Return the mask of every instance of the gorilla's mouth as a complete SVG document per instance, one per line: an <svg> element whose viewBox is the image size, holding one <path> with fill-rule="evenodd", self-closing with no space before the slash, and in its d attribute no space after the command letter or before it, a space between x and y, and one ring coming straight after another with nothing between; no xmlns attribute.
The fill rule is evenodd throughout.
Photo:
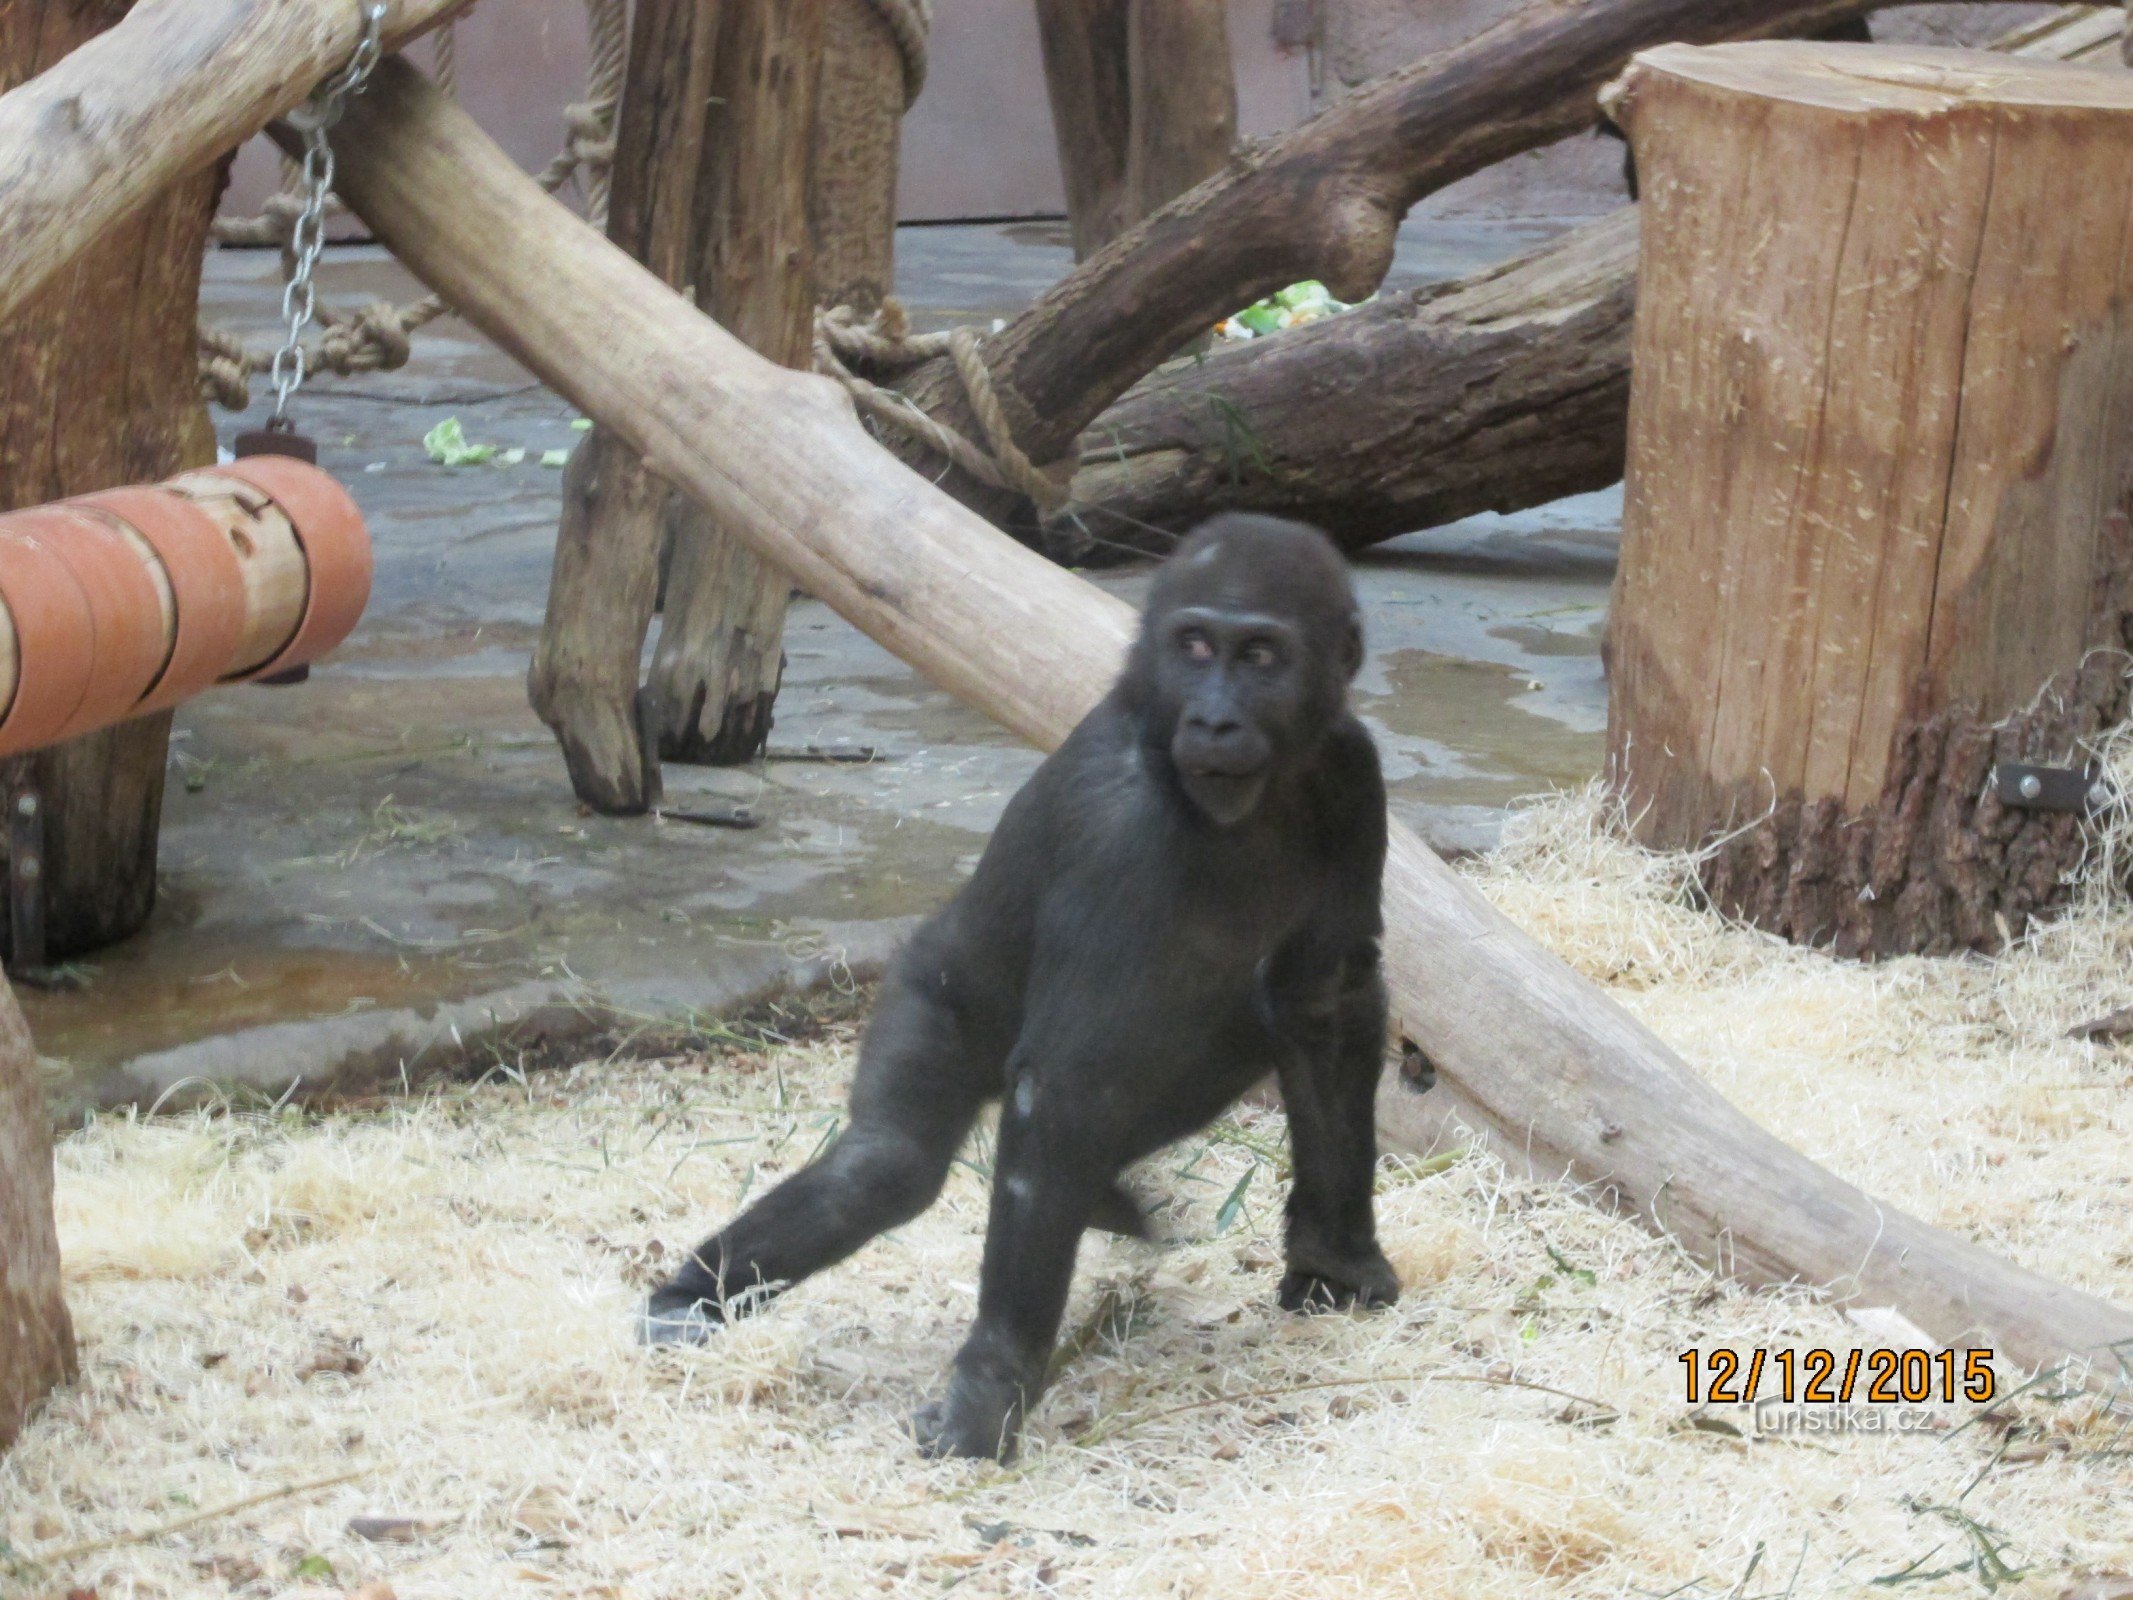
<svg viewBox="0 0 2133 1600"><path fill-rule="evenodd" d="M1241 771L1234 771L1203 767L1196 769L1180 765L1179 780L1189 800L1218 825L1229 826L1244 819L1257 807L1265 787L1267 773L1264 765Z"/></svg>

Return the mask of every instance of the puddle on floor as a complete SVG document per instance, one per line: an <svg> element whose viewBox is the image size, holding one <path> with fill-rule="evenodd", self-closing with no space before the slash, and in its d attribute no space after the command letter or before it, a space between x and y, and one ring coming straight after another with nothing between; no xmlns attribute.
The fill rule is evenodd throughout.
<svg viewBox="0 0 2133 1600"><path fill-rule="evenodd" d="M1426 806L1501 806L1539 792L1583 784L1599 770L1605 741L1602 730L1579 730L1521 703L1543 691L1537 680L1513 667L1409 649L1386 654L1380 662L1390 693L1358 695L1358 709L1379 729L1390 788L1397 799ZM1577 636L1548 634L1550 640L1568 640ZM1582 652L1555 650L1534 653L1569 654Z"/></svg>
<svg viewBox="0 0 2133 1600"><path fill-rule="evenodd" d="M320 1018L387 1007L420 1007L466 996L496 984L494 973L470 972L451 962L324 947L261 943L255 939L226 943L152 935L131 940L72 965L88 980L81 989L44 991L18 984L16 994L42 1053L63 1058L78 1070L105 1067L202 1038L282 1021Z"/></svg>

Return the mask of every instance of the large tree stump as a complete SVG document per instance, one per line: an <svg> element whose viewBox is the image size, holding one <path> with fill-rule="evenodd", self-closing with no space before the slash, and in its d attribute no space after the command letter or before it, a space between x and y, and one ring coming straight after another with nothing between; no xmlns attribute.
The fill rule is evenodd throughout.
<svg viewBox="0 0 2133 1600"><path fill-rule="evenodd" d="M1789 937L1863 955L1994 947L2061 901L2084 844L2078 815L2003 805L1987 784L1998 762L2080 765L2083 741L2127 714L2127 646L2132 643L2133 334L2121 309L2133 296L2133 260L2124 251L2133 186L2133 79L2120 71L1930 50L1768 43L1648 51L1623 78L1614 105L1632 137L1645 191L1622 558L1611 625L1609 767L1645 842L1666 848L1717 844L1704 877L1718 905Z"/></svg>
<svg viewBox="0 0 2133 1600"><path fill-rule="evenodd" d="M37 1059L30 1035L10 988L0 979L0 1450L13 1441L31 1406L53 1386L74 1376L75 1351L71 1322L60 1292L59 1259L52 1212L52 1163L49 1127L37 1081Z"/></svg>
<svg viewBox="0 0 2133 1600"><path fill-rule="evenodd" d="M811 365L815 275L809 210L814 129L823 64L827 0L725 0L696 214L700 305L745 343L776 362L804 368ZM782 634L791 581L694 503L679 499L674 508L661 631L647 683L662 758L730 766L752 760L766 745L783 665Z"/></svg>
<svg viewBox="0 0 2133 1600"><path fill-rule="evenodd" d="M0 327L0 511L132 482L151 482L214 460L213 430L197 390L194 319L202 258L224 167L211 161L137 211L30 296ZM44 918L47 959L59 959L112 943L141 927L154 905L156 850L170 717L166 712L84 736L32 757L34 779L45 801ZM75 0L24 0L0 25L0 87L14 88L119 20L124 6ZM0 949L6 949L9 919L0 914Z"/></svg>

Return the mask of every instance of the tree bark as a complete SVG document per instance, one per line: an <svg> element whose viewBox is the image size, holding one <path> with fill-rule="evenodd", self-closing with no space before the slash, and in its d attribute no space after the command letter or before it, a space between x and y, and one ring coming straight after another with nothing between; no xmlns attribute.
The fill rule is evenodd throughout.
<svg viewBox="0 0 2133 1600"><path fill-rule="evenodd" d="M1645 842L1669 849L1717 843L1703 873L1716 905L1787 937L1865 956L1994 948L2065 900L2085 843L2080 815L2004 802L1988 780L2000 762L2080 767L2088 740L2124 719L2133 628L2133 337L2120 314L2133 282L2119 245L2133 218L2133 77L1942 51L1767 43L1646 52L1623 80L1618 106L1647 182L1622 552L1610 626L1609 769Z"/></svg>
<svg viewBox="0 0 2133 1600"><path fill-rule="evenodd" d="M948 690L1044 746L1055 745L1108 687L1133 631L1130 608L998 534L871 443L839 388L759 358L546 198L459 109L400 63L389 63L343 124L342 194L397 256L528 367L631 442L662 471L826 603ZM2010 1265L1981 1248L1868 1198L1750 1122L1613 1002L1527 938L1396 822L1386 874L1386 959L1395 1030L1438 1066L1440 1095L1519 1160L1588 1185L1597 1199L1640 1215L1698 1258L1750 1283L1823 1284L1837 1301L1895 1307L1945 1345L1989 1345L2017 1364L2093 1358L2099 1383L2126 1372L2112 1347L2133 1348L2133 1314ZM1384 1125L1397 1139L1411 1098L1393 1081Z"/></svg>
<svg viewBox="0 0 2133 1600"><path fill-rule="evenodd" d="M0 327L0 511L129 483L152 482L214 459L213 431L197 389L194 323L201 263L225 166L212 160L139 208L12 310ZM35 756L36 782L45 799L46 854L43 876L47 959L61 959L110 944L140 928L154 905L156 849L170 716L164 712L83 736ZM124 6L103 0L29 0L9 8L0 30L0 83L12 103L21 86L118 21ZM0 915L0 947L13 960L7 918Z"/></svg>
<svg viewBox="0 0 2133 1600"><path fill-rule="evenodd" d="M812 181L809 204L815 263L816 303L823 306L850 305L863 317L876 312L893 291L893 264L901 122L906 107L904 65L893 33L870 0L829 0L817 112L812 139Z"/></svg>
<svg viewBox="0 0 2133 1600"><path fill-rule="evenodd" d="M1104 413L1081 437L1072 506L1046 529L1046 548L1082 563L1168 550L1174 534L1219 510L1242 509L1292 517L1322 526L1348 549L1485 511L1512 512L1620 481L1627 426L1631 321L1636 277L1636 211L1625 208L1518 257L1455 281L1383 297L1342 316L1215 352L1201 362L1165 366ZM2124 13L2079 5L1996 40L1991 48L2030 58L2101 63L2117 60Z"/></svg>
<svg viewBox="0 0 2133 1600"><path fill-rule="evenodd" d="M1066 197L1070 233L1076 261L1085 260L1126 226L1126 172L1132 107L1127 54L1131 0L1037 0L1036 8L1049 105Z"/></svg>
<svg viewBox="0 0 2133 1600"><path fill-rule="evenodd" d="M1418 199L1485 166L1593 126L1598 92L1639 49L1673 40L1697 42L1810 33L1875 9L1861 0L1536 0L1462 46L1430 55L1359 90L1286 135L1242 148L1220 171L1102 248L981 347L1012 434L1034 463L1059 461L1105 407L1170 355L1242 305L1305 277L1319 278L1340 298L1358 302L1376 289L1391 261L1398 222ZM1028 523L1029 507L1017 497L975 482L899 432L883 441L959 498L1006 526ZM951 362L939 357L901 377L896 386L937 418L973 438L982 438Z"/></svg>
<svg viewBox="0 0 2133 1600"><path fill-rule="evenodd" d="M751 760L767 739L782 662L782 622L789 582L728 543L702 512L648 477L643 463L596 428L572 461L543 634L529 672L529 698L561 742L575 792L586 803L611 814L642 812L659 798L657 757L724 764ZM620 118L609 236L753 342L765 341L781 360L807 359L813 306L808 167L824 52L825 0L646 0L633 25L630 68ZM662 548L668 551L663 622L648 681L637 686L644 641L658 596ZM838 258L863 282L866 251L855 247ZM881 64L900 97L902 78L893 56Z"/></svg>
<svg viewBox="0 0 2133 1600"><path fill-rule="evenodd" d="M1350 549L1482 511L1509 511L1614 483L1622 476L1637 245L1636 209L1626 208L1526 254L1461 280L1382 298L1351 312L1165 368L1104 413L1082 438L1071 503L1048 529L1047 548L1081 562L1167 550L1178 533L1219 510L1250 510L1311 521Z"/></svg>
<svg viewBox="0 0 2133 1600"><path fill-rule="evenodd" d="M0 62L57 62L25 84L15 75L0 102L0 286L0 321L94 243L104 243L115 225L216 162L348 62L362 30L362 9L343 0L177 0L139 7L117 25L123 0L12 0L0 10ZM462 9L472 0L394 0L382 30L386 50L393 50ZM49 24L56 39L96 38L64 59L40 37Z"/></svg>
<svg viewBox="0 0 2133 1600"><path fill-rule="evenodd" d="M1077 261L1223 166L1236 138L1236 98L1224 0L1037 0L1048 91Z"/></svg>
<svg viewBox="0 0 2133 1600"><path fill-rule="evenodd" d="M637 453L596 423L566 468L557 544L544 624L528 673L529 701L556 733L576 796L596 810L613 814L641 813L659 797L657 755L644 741L639 682L645 640L658 598L660 554L668 535L668 485L651 477ZM690 289L701 272L696 207L711 112L720 23L727 0L640 0L633 18L625 86L618 112L607 235L671 287Z"/></svg>
<svg viewBox="0 0 2133 1600"><path fill-rule="evenodd" d="M33 1405L54 1386L71 1380L75 1372L75 1347L71 1321L61 1293L60 1264L52 1208L53 1171L49 1124L37 1081L37 1055L11 988L0 978L0 1451L13 1442Z"/></svg>
<svg viewBox="0 0 2133 1600"><path fill-rule="evenodd" d="M1139 222L1223 167L1237 139L1237 100L1228 33L1227 0L1133 0L1128 41L1129 132L1125 176L1124 224Z"/></svg>
<svg viewBox="0 0 2133 1600"><path fill-rule="evenodd" d="M827 0L727 0L716 57L706 162L696 204L700 305L744 343L775 362L805 368L811 364L815 274L810 222L811 157L823 62ZM676 504L661 629L647 685L659 731L659 754L666 759L712 765L736 765L755 759L767 742L783 666L782 631L792 581L694 503Z"/></svg>

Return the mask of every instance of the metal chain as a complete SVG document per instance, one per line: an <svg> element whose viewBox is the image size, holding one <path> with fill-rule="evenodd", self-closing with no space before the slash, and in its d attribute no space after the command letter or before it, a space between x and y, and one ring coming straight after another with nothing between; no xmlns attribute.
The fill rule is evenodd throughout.
<svg viewBox="0 0 2133 1600"><path fill-rule="evenodd" d="M306 355L300 338L315 316L314 272L325 243L325 219L336 170L328 133L341 118L348 95L359 92L382 56L382 25L387 11L383 0L372 0L364 7L364 29L348 65L321 86L285 119L304 141L301 168L303 204L292 231L281 309L285 330L283 342L274 354L269 375L275 398L268 428L287 429L286 404L306 378Z"/></svg>

